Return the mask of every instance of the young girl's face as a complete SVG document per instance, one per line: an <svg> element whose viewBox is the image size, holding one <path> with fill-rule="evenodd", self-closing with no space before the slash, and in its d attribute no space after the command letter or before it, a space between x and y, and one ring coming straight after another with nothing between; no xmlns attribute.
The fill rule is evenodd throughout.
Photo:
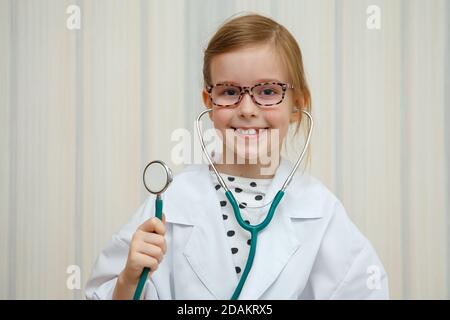
<svg viewBox="0 0 450 320"><path fill-rule="evenodd" d="M226 147L225 152L231 151L241 159L253 159L270 154L269 150L272 150L272 157L274 151L279 155L283 141L288 131L289 123L297 118L299 113L293 113L294 105L299 105L294 101L292 89L287 89L283 101L279 104L268 107L261 107L252 100L249 94L245 94L238 105L231 107L215 107L209 98L206 88L201 95L206 106L213 109L210 115L215 127L220 133ZM213 85L221 83L233 84L243 87L251 87L258 83L271 82L291 83L286 70L275 51L268 45L257 45L236 50L218 55L213 58L210 65L211 80ZM248 135L252 131L242 131L245 129L256 129L257 134ZM230 143L230 136L235 142Z"/></svg>

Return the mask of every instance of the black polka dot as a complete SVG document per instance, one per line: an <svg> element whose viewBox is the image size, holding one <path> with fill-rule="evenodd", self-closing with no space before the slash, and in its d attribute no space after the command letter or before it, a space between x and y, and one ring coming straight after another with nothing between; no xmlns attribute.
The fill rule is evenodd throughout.
<svg viewBox="0 0 450 320"><path fill-rule="evenodd" d="M244 202L243 202L239 204L239 208L243 209L246 208L247 204Z"/></svg>
<svg viewBox="0 0 450 320"><path fill-rule="evenodd" d="M228 177L228 180L231 182L235 180L235 178L233 177Z"/></svg>
<svg viewBox="0 0 450 320"><path fill-rule="evenodd" d="M255 195L255 200L262 200L263 198L263 196L261 195L257 195L256 197Z"/></svg>
<svg viewBox="0 0 450 320"><path fill-rule="evenodd" d="M223 220L227 220L228 216L224 214L223 215L222 214Z"/></svg>
<svg viewBox="0 0 450 320"><path fill-rule="evenodd" d="M256 187L257 186L255 182L251 182L250 185L252 187Z"/></svg>
<svg viewBox="0 0 450 320"><path fill-rule="evenodd" d="M227 232L227 236L231 237L232 236L235 234L235 231L231 230Z"/></svg>
<svg viewBox="0 0 450 320"><path fill-rule="evenodd" d="M241 268L239 267L235 267L236 272L238 275L241 271Z"/></svg>
<svg viewBox="0 0 450 320"><path fill-rule="evenodd" d="M235 188L235 192L238 193L242 192L242 189L240 188Z"/></svg>
<svg viewBox="0 0 450 320"><path fill-rule="evenodd" d="M221 207L222 207L226 206L227 202L225 201L220 201L220 203Z"/></svg>
<svg viewBox="0 0 450 320"><path fill-rule="evenodd" d="M250 224L249 220L245 220L244 222L248 224Z"/></svg>
<svg viewBox="0 0 450 320"><path fill-rule="evenodd" d="M251 245L251 239L248 239L247 242L248 245Z"/></svg>
<svg viewBox="0 0 450 320"><path fill-rule="evenodd" d="M238 252L238 248L231 248L231 250L232 254L236 254Z"/></svg>
<svg viewBox="0 0 450 320"><path fill-rule="evenodd" d="M215 189L218 190L221 186L219 184L215 186Z"/></svg>

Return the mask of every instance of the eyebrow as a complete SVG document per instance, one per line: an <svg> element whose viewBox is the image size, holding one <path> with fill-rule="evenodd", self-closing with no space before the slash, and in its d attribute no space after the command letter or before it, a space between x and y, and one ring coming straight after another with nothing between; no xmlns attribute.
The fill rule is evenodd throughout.
<svg viewBox="0 0 450 320"><path fill-rule="evenodd" d="M258 78L257 83L266 82L284 82L278 79L272 78L262 78L264 79L259 79Z"/></svg>
<svg viewBox="0 0 450 320"><path fill-rule="evenodd" d="M255 84L267 82L284 82L280 80L279 79L271 78L263 78L255 81L252 85ZM230 81L226 80L224 81L219 81L215 83L218 84L231 84L240 86L244 86L235 81Z"/></svg>

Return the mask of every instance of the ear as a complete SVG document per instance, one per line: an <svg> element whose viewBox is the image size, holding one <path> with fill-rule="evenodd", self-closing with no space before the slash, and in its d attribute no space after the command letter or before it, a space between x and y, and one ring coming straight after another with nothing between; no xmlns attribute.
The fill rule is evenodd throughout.
<svg viewBox="0 0 450 320"><path fill-rule="evenodd" d="M211 109L213 106L211 101L209 97L209 95L206 89L204 88L202 92L202 98L203 102L206 107L206 108ZM212 121L212 112L207 113Z"/></svg>
<svg viewBox="0 0 450 320"><path fill-rule="evenodd" d="M290 123L300 122L302 115L301 108L304 106L302 97L296 97L294 100L294 105L292 106L290 119Z"/></svg>
<svg viewBox="0 0 450 320"><path fill-rule="evenodd" d="M301 109L299 107L295 106L292 107L289 123L295 123L300 121L301 117Z"/></svg>

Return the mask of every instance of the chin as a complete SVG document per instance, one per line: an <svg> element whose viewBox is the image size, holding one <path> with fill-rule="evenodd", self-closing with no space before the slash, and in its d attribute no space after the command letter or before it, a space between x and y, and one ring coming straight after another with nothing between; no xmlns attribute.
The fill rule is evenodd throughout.
<svg viewBox="0 0 450 320"><path fill-rule="evenodd" d="M235 153L236 157L240 159L241 163L244 159L246 164L247 163L251 164L255 164L259 163L262 159L264 159L268 157L268 153L266 148L263 150L254 149L250 148L245 149L243 148L237 148L237 150Z"/></svg>

